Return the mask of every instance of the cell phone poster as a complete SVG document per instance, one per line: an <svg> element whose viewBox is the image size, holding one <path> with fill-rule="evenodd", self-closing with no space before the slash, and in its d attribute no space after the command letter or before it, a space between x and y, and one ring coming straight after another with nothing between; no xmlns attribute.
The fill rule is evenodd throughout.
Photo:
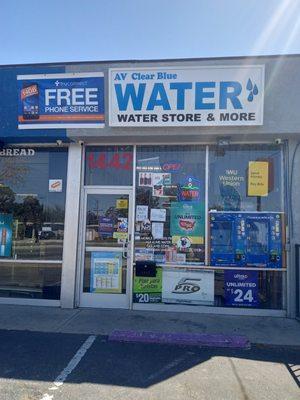
<svg viewBox="0 0 300 400"><path fill-rule="evenodd" d="M12 226L13 218L11 214L2 214L1 212L0 217L0 257L9 257L11 256L12 244Z"/></svg>
<svg viewBox="0 0 300 400"><path fill-rule="evenodd" d="M103 127L105 123L104 102L104 78L103 73L94 73L49 74L27 75L18 75L18 129L44 129L67 128L99 128Z"/></svg>
<svg viewBox="0 0 300 400"><path fill-rule="evenodd" d="M96 252L91 252L91 267L90 292L95 293L122 293L122 252L116 251L100 251Z"/></svg>
<svg viewBox="0 0 300 400"><path fill-rule="evenodd" d="M171 236L195 236L204 238L205 234L205 211L203 203L199 203L172 202L171 205Z"/></svg>
<svg viewBox="0 0 300 400"><path fill-rule="evenodd" d="M98 232L99 230L99 235L103 237L111 238L113 237L114 227L114 222L113 218L102 216L100 216L99 219L99 227Z"/></svg>
<svg viewBox="0 0 300 400"><path fill-rule="evenodd" d="M258 271L233 270L231 271L224 271L224 281L225 301L225 305L230 306L257 307L259 305L258 290Z"/></svg>

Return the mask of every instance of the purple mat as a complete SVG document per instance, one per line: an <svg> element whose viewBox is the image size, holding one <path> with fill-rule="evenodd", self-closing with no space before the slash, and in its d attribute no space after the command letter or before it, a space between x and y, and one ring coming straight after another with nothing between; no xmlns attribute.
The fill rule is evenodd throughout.
<svg viewBox="0 0 300 400"><path fill-rule="evenodd" d="M216 334L194 333L170 333L150 332L124 331L114 330L108 337L108 341L129 342L149 343L168 344L193 345L207 347L239 348L248 349L250 348L250 342L246 336Z"/></svg>

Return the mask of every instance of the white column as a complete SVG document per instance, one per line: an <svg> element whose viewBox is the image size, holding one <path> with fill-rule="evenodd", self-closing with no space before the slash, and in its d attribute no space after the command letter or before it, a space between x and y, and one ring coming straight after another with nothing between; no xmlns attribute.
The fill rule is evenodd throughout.
<svg viewBox="0 0 300 400"><path fill-rule="evenodd" d="M80 196L81 174L82 150L82 145L75 143L77 144L70 144L68 158L68 172L67 179L66 200L65 223L64 235L63 256L61 291L61 308L74 308L76 277L77 253L78 234L79 224Z"/></svg>

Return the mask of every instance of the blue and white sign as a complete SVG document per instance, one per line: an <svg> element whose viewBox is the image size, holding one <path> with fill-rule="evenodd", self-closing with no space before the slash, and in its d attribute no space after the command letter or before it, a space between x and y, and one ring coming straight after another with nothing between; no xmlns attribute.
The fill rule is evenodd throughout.
<svg viewBox="0 0 300 400"><path fill-rule="evenodd" d="M109 121L110 126L184 126L263 125L264 75L264 66L260 65L252 66L228 66L194 67L182 68L174 67L118 69L110 69L109 74L110 78Z"/></svg>
<svg viewBox="0 0 300 400"><path fill-rule="evenodd" d="M103 73L91 73L70 73L27 75L18 75L18 129L81 128L96 128L103 127L105 122L104 105L104 78Z"/></svg>
<svg viewBox="0 0 300 400"><path fill-rule="evenodd" d="M12 244L12 230L13 218L12 214L7 214L1 213L0 216L0 257L9 257L11 256Z"/></svg>
<svg viewBox="0 0 300 400"><path fill-rule="evenodd" d="M225 300L225 304L229 306L257 307L259 303L258 294L258 271L236 270L232 270L230 271L224 271L224 282Z"/></svg>

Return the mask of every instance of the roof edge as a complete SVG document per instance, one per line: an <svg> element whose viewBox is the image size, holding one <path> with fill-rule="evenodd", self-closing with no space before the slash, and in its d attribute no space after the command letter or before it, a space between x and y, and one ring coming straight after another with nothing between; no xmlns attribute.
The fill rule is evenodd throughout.
<svg viewBox="0 0 300 400"><path fill-rule="evenodd" d="M265 54L267 55L258 55L236 56L208 57L196 58L177 58L155 59L136 59L120 60L116 59L112 60L92 61L70 61L66 62L62 61L57 62L35 63L13 64L1 64L0 68L14 67L47 66L75 65L101 64L118 63L134 63L161 62L167 62L190 61L197 61L218 60L251 59L274 58L287 58L300 57L300 54L276 54L271 55Z"/></svg>

